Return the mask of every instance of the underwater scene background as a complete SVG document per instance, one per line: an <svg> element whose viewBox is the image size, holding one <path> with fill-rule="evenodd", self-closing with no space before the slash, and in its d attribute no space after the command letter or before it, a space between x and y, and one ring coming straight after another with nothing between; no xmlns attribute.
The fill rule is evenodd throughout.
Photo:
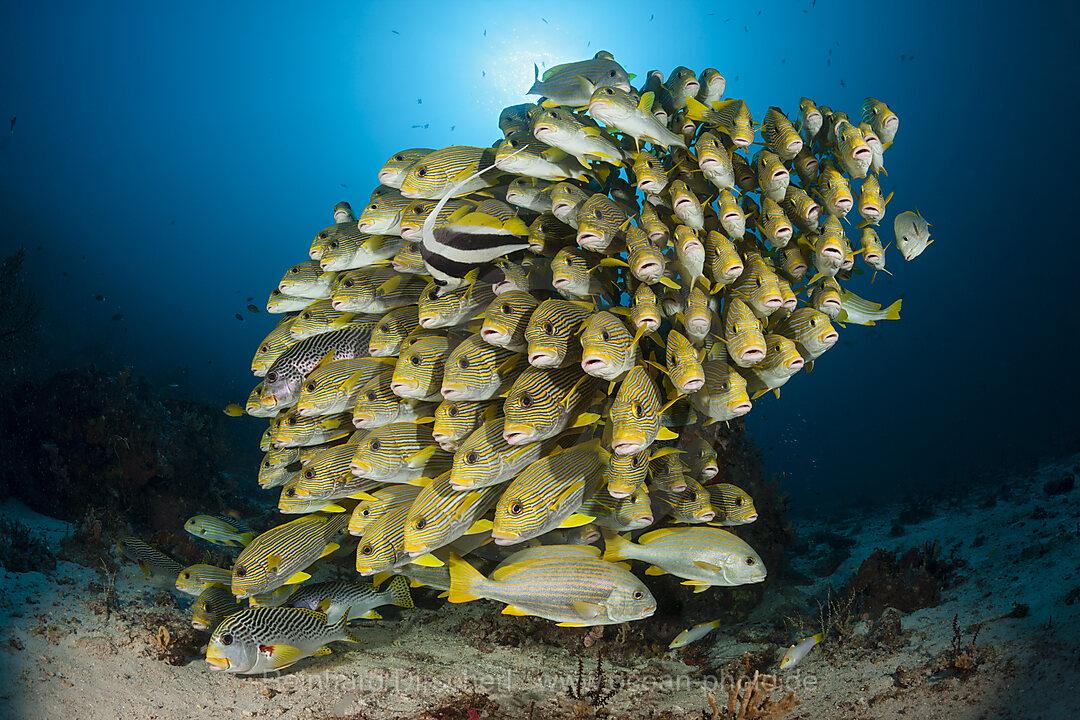
<svg viewBox="0 0 1080 720"><path fill-rule="evenodd" d="M1075 671L1080 514L1073 485L1080 434L1072 359L1080 354L1071 308L1078 287L1071 234L1070 124L1076 116L1074 35L1080 16L1074 4L788 2L784 3L552 3L533 7L489 3L141 4L10 3L0 13L0 167L0 354L7 383L0 387L3 613L1 665L17 681L0 699L10 717L42 717L67 707L79 717L200 717L213 712L291 717L734 717L750 703L703 681L758 671L780 678L765 717L1054 717L1068 710ZM640 89L650 70L717 68L726 79L725 98L743 98L758 124L772 105L796 122L802 96L861 119L864 97L880 98L901 120L879 182L891 199L878 233L888 243L896 214L916 210L931 223L934 243L910 263L889 247L888 273L856 274L849 288L885 306L902 297L901 320L839 327L836 346L741 418L709 427L723 476L753 496L759 519L735 529L768 567L767 581L701 592L632 564L657 601L656 615L615 627L563 628L541 618L503 616L498 602L445 603L437 590L413 587L410 605L352 625L364 645L331 644L332 656L306 659L269 679L210 672L205 660L210 634L191 627L191 597L125 559L120 538L139 537L181 562L230 567L241 548L209 544L182 529L197 513L237 518L258 534L295 517L276 513L277 490L258 489L259 441L268 421L220 412L252 391L251 355L281 316L266 313L267 295L345 200L360 213L387 158L405 148L495 144L502 108L534 101L534 72L589 58L608 50ZM354 580L351 546L318 579ZM678 633L719 619L696 643L668 650ZM545 689L525 681L541 665L559 678ZM802 704L786 702L785 671L816 682L790 685ZM779 669L789 647L799 648L799 667ZM373 673L397 686L356 684ZM856 247L858 212L844 226ZM675 678L674 689L639 679Z"/></svg>

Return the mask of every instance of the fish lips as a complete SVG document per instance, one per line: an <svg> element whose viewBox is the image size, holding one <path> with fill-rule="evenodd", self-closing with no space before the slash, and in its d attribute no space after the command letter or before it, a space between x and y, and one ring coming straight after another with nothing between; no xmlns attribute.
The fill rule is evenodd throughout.
<svg viewBox="0 0 1080 720"><path fill-rule="evenodd" d="M532 442L537 434L536 427L522 423L514 423L504 422L503 440L509 445L524 445Z"/></svg>

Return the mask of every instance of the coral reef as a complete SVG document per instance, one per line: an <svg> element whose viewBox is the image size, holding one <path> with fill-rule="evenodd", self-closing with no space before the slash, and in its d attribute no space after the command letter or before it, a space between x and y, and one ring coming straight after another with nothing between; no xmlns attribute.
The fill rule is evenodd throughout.
<svg viewBox="0 0 1080 720"><path fill-rule="evenodd" d="M927 543L899 554L877 549L865 560L840 591L840 597L850 597L855 615L864 615L871 620L877 620L887 607L893 607L905 613L936 605L940 599L941 590L949 585L960 561L942 558L940 544Z"/></svg>
<svg viewBox="0 0 1080 720"><path fill-rule="evenodd" d="M800 701L796 699L795 691L788 693L779 700L773 700L768 696L780 686L776 675L763 675L755 670L753 677L742 677L728 691L728 704L723 708L718 707L712 693L708 697L712 712L711 720L777 720L793 711Z"/></svg>
<svg viewBox="0 0 1080 720"><path fill-rule="evenodd" d="M11 572L21 573L30 571L49 572L56 568L56 559L42 533L33 531L24 524L3 515L0 519L0 566Z"/></svg>

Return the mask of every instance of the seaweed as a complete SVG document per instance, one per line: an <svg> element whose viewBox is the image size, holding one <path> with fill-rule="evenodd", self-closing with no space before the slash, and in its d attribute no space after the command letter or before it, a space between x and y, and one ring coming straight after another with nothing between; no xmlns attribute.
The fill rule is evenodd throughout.
<svg viewBox="0 0 1080 720"><path fill-rule="evenodd" d="M43 533L34 531L23 523L5 516L0 516L0 565L11 572L20 573L35 571L46 573L56 569L56 558L50 549Z"/></svg>
<svg viewBox="0 0 1080 720"><path fill-rule="evenodd" d="M578 656L578 665L576 681L567 687L567 694L577 702L576 708L584 715L585 710L595 710L603 707L619 692L619 686L605 687L606 681L603 665L603 649L597 653L597 662L592 681L592 687L586 690L584 684L584 665L582 657Z"/></svg>

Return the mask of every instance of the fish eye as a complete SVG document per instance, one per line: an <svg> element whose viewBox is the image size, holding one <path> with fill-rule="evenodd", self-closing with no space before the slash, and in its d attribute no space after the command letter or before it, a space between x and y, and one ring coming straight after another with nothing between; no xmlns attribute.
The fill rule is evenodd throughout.
<svg viewBox="0 0 1080 720"><path fill-rule="evenodd" d="M420 365L422 361L421 357L413 354L410 358L410 363L414 366Z"/></svg>
<svg viewBox="0 0 1080 720"><path fill-rule="evenodd" d="M509 510L512 515L516 515L520 514L523 510L523 506L520 500L513 502L510 507Z"/></svg>
<svg viewBox="0 0 1080 720"><path fill-rule="evenodd" d="M308 392L314 392L315 388L315 384L313 383L308 383L305 387L305 388Z"/></svg>
<svg viewBox="0 0 1080 720"><path fill-rule="evenodd" d="M438 297L438 293L437 290L432 289L428 294L429 299L434 300Z"/></svg>
<svg viewBox="0 0 1080 720"><path fill-rule="evenodd" d="M465 357L459 358L458 364L460 368L465 369L469 368L470 364L469 360Z"/></svg>
<svg viewBox="0 0 1080 720"><path fill-rule="evenodd" d="M380 441L374 439L370 444L370 449L374 451L380 450L382 446Z"/></svg>
<svg viewBox="0 0 1080 720"><path fill-rule="evenodd" d="M379 330L384 333L389 332L389 326L385 323L383 323L379 325Z"/></svg>
<svg viewBox="0 0 1080 720"><path fill-rule="evenodd" d="M451 417L457 417L458 413L458 410L456 406L452 407L448 410L448 415Z"/></svg>
<svg viewBox="0 0 1080 720"><path fill-rule="evenodd" d="M295 266L289 269L291 274L295 274L299 272L299 267Z"/></svg>
<svg viewBox="0 0 1080 720"><path fill-rule="evenodd" d="M337 241L331 241L331 242L327 244L330 249L334 249L338 248L339 244Z"/></svg>
<svg viewBox="0 0 1080 720"><path fill-rule="evenodd" d="M757 287L761 287L762 286L762 282L760 278L755 278L755 282Z"/></svg>
<svg viewBox="0 0 1080 720"><path fill-rule="evenodd" d="M676 355L673 353L669 354L668 359L669 365L675 365L677 360Z"/></svg>
<svg viewBox="0 0 1080 720"><path fill-rule="evenodd" d="M370 508L366 507L360 512L363 517L367 517L369 516L371 512Z"/></svg>
<svg viewBox="0 0 1080 720"><path fill-rule="evenodd" d="M602 330L601 332L601 336L604 341L610 341L610 333L606 330Z"/></svg>
<svg viewBox="0 0 1080 720"><path fill-rule="evenodd" d="M347 288L349 288L353 287L354 282L350 279L343 281L342 285Z"/></svg>
<svg viewBox="0 0 1080 720"><path fill-rule="evenodd" d="M554 330L552 322L546 322L543 327L545 333L549 335L554 335ZM273 382L273 380L270 381Z"/></svg>
<svg viewBox="0 0 1080 720"><path fill-rule="evenodd" d="M479 458L477 452L470 452L465 456L466 463L471 464L475 464Z"/></svg>
<svg viewBox="0 0 1080 720"><path fill-rule="evenodd" d="M328 236L328 232L324 231L319 234L319 239L326 239Z"/></svg>
<svg viewBox="0 0 1080 720"><path fill-rule="evenodd" d="M426 172L427 172L426 168L422 167L417 170L417 176L422 178L426 176Z"/></svg>
<svg viewBox="0 0 1080 720"><path fill-rule="evenodd" d="M530 407L533 403L533 401L530 394L526 392L521 394L520 399L520 404L524 407Z"/></svg>
<svg viewBox="0 0 1080 720"><path fill-rule="evenodd" d="M287 424L291 426L295 426L297 421L295 416L289 416L287 420Z"/></svg>
<svg viewBox="0 0 1080 720"><path fill-rule="evenodd" d="M640 599L644 598L644 593L639 590L638 590L634 592L633 597L635 599Z"/></svg>
<svg viewBox="0 0 1080 720"><path fill-rule="evenodd" d="M736 333L736 325L734 324L732 324L730 328L732 334Z"/></svg>
<svg viewBox="0 0 1080 720"><path fill-rule="evenodd" d="M615 77L616 75L616 71L612 70L609 72L609 76L611 77Z"/></svg>
<svg viewBox="0 0 1080 720"><path fill-rule="evenodd" d="M644 457L640 454L635 456L632 460L633 465L636 467L640 467L644 461Z"/></svg>
<svg viewBox="0 0 1080 720"><path fill-rule="evenodd" d="M245 577L247 570L242 566L234 568L234 572L235 577Z"/></svg>
<svg viewBox="0 0 1080 720"><path fill-rule="evenodd" d="M266 345L262 345L260 348L260 352L264 353L269 351L269 347Z"/></svg>
<svg viewBox="0 0 1080 720"><path fill-rule="evenodd" d="M264 461L263 463L263 467L267 469L270 469L271 465L269 461Z"/></svg>
<svg viewBox="0 0 1080 720"><path fill-rule="evenodd" d="M394 155L394 160L395 160L399 162L405 161L402 155L396 155L395 157Z"/></svg>
<svg viewBox="0 0 1080 720"><path fill-rule="evenodd" d="M369 391L366 396L368 400L374 402L377 398L377 394L373 391Z"/></svg>
<svg viewBox="0 0 1080 720"><path fill-rule="evenodd" d="M511 312L511 308L509 304L504 303L501 308L503 313L508 314Z"/></svg>
<svg viewBox="0 0 1080 720"><path fill-rule="evenodd" d="M426 526L426 521L424 518L420 518L415 521L414 525L417 530L423 530Z"/></svg>
<svg viewBox="0 0 1080 720"><path fill-rule="evenodd" d="M310 469L304 471L304 477L308 479L314 479L315 475L315 474L314 470Z"/></svg>
<svg viewBox="0 0 1080 720"><path fill-rule="evenodd" d="M612 89L610 88L605 88L604 91L605 94L612 95L613 93Z"/></svg>
<svg viewBox="0 0 1080 720"><path fill-rule="evenodd" d="M305 320L310 320L311 318L311 313L306 311L300 315Z"/></svg>
<svg viewBox="0 0 1080 720"><path fill-rule="evenodd" d="M634 411L636 417L641 418L644 414L644 408L640 403L636 403Z"/></svg>
<svg viewBox="0 0 1080 720"><path fill-rule="evenodd" d="M266 375L266 381L272 383L276 382L277 378L277 372L271 372Z"/></svg>
<svg viewBox="0 0 1080 720"><path fill-rule="evenodd" d="M594 217L597 219L602 219L602 213L598 210L594 210Z"/></svg>
<svg viewBox="0 0 1080 720"><path fill-rule="evenodd" d="M367 555L371 555L373 552L373 548L371 544L364 544L360 549L362 554Z"/></svg>
<svg viewBox="0 0 1080 720"><path fill-rule="evenodd" d="M816 327L817 322L815 318L811 318L810 320L810 324L812 327Z"/></svg>
<svg viewBox="0 0 1080 720"><path fill-rule="evenodd" d="M751 557L748 556L746 559L746 564L749 565L753 565L755 564L755 560Z"/></svg>
<svg viewBox="0 0 1080 720"><path fill-rule="evenodd" d="M291 487L286 489L285 493L287 497L292 498L296 497L296 492L294 488Z"/></svg>
<svg viewBox="0 0 1080 720"><path fill-rule="evenodd" d="M186 572L185 571L182 575L184 579L190 579L190 573Z"/></svg>
<svg viewBox="0 0 1080 720"><path fill-rule="evenodd" d="M232 634L227 633L221 636L220 640L222 644L227 646L232 644L234 639Z"/></svg>

